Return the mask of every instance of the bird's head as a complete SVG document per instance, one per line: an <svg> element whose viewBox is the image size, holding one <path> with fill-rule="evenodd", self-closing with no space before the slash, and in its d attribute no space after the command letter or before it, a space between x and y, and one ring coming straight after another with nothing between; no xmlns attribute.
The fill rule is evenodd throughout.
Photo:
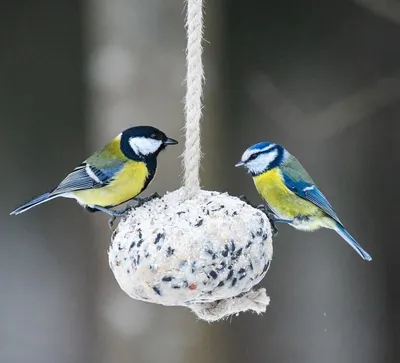
<svg viewBox="0 0 400 363"><path fill-rule="evenodd" d="M178 144L178 141L175 140L168 137L161 131L156 128L149 126L138 126L124 130L121 135L121 149L125 156L131 159L144 159L157 156L166 146Z"/></svg>
<svg viewBox="0 0 400 363"><path fill-rule="evenodd" d="M243 154L240 162L239 162L234 166L239 167L244 167L254 176L261 174L264 172L272 169L279 166L286 158L288 156L288 152L280 145L274 143L266 142L261 142L248 148Z"/></svg>

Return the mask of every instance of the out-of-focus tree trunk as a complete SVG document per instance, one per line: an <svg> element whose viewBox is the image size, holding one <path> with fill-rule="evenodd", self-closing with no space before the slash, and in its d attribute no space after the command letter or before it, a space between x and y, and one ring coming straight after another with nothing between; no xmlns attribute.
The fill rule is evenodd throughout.
<svg viewBox="0 0 400 363"><path fill-rule="evenodd" d="M81 2L73 0L64 2L44 1L37 2L2 2L0 16L1 31L0 44L0 121L1 125L0 142L1 179L0 260L0 361L6 363L84 363L91 362L92 342L92 286L87 272L90 266L91 235L86 212L70 200L55 200L17 216L9 216L10 211L33 196L49 191L71 170L83 160L86 152L84 121L83 49L81 19L82 11Z"/></svg>
<svg viewBox="0 0 400 363"><path fill-rule="evenodd" d="M125 128L136 125L152 125L158 127L172 137L180 140L180 147L171 147L159 156L159 165L155 180L144 194L149 194L155 191L162 193L178 188L181 182L181 162L179 158L185 141L179 137L184 123L183 112L185 65L185 47L186 43L184 25L185 20L184 1L166 1L162 0L150 1L128 0L105 1L91 0L88 7L90 62L88 71L91 91L90 108L90 131L91 143L95 149ZM98 254L96 307L98 348L96 362L139 362L212 362L220 359L218 329L211 330L210 326L196 321L196 317L184 309L158 306L130 299L119 287L108 267L106 250L110 239L105 215L96 226L97 240L93 247ZM214 45L214 53L207 49L207 77L212 85L213 93L207 87L206 98L218 99L218 77L208 76L208 72L215 75L220 51ZM207 11L207 22L218 17L218 5L212 5ZM217 20L206 32L208 39L212 40L219 28ZM212 124L216 117L219 105L214 102L212 106L215 112L207 117ZM205 138L204 149L208 149L210 143Z"/></svg>

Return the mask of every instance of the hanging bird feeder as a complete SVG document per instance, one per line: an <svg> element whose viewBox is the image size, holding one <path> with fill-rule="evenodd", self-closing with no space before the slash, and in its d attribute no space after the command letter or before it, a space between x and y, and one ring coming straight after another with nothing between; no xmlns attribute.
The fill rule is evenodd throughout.
<svg viewBox="0 0 400 363"><path fill-rule="evenodd" d="M109 264L121 289L134 299L170 306L183 306L189 308L201 319L211 322L248 310L258 313L265 312L269 299L264 288L255 290L254 286L259 283L268 271L273 254L271 225L266 215L237 197L222 193L200 189L199 172L201 155L200 144L200 129L202 88L203 82L202 46L203 13L202 0L188 0L187 13L187 67L185 109L186 143L183 157L184 185L179 189L134 209L119 224L113 235L109 251Z"/></svg>

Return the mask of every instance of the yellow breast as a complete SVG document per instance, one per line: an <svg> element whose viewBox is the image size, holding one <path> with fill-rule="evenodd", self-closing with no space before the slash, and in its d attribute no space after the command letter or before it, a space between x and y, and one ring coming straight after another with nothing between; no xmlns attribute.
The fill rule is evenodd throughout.
<svg viewBox="0 0 400 363"><path fill-rule="evenodd" d="M78 191L73 193L79 203L90 206L97 205L102 207L115 206L120 204L136 196L141 192L148 177L148 170L144 162L130 161L125 162L125 165L110 184L102 188Z"/></svg>
<svg viewBox="0 0 400 363"><path fill-rule="evenodd" d="M292 219L299 215L320 215L320 210L314 204L298 196L287 188L284 182L283 177L279 168L275 168L252 178L259 193L278 217L285 219Z"/></svg>

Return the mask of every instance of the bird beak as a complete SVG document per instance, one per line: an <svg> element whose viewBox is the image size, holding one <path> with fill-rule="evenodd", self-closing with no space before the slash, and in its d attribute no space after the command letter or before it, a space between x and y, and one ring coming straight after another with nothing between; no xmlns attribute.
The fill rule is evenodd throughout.
<svg viewBox="0 0 400 363"><path fill-rule="evenodd" d="M178 144L178 141L175 140L171 138L167 138L163 143L165 145L173 145Z"/></svg>
<svg viewBox="0 0 400 363"><path fill-rule="evenodd" d="M235 163L235 167L242 167L246 164L242 161L238 162L236 165Z"/></svg>

